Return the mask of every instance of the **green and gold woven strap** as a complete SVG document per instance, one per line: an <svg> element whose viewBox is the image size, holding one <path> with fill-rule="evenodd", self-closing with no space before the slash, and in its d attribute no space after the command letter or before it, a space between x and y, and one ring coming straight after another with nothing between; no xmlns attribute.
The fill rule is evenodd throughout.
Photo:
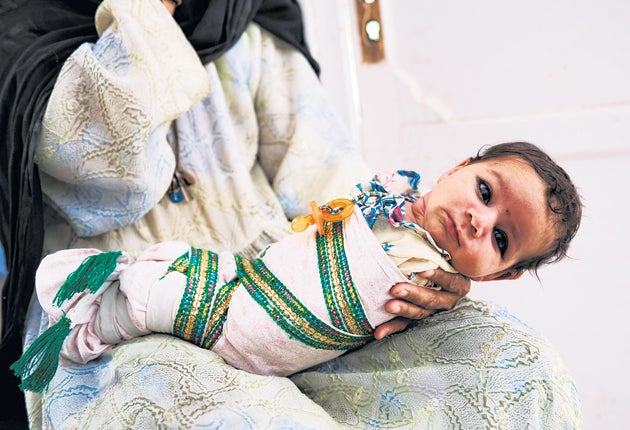
<svg viewBox="0 0 630 430"><path fill-rule="evenodd" d="M182 255L175 260L169 267L166 272L164 276L171 272L176 271L183 274L187 275L190 265L190 257L191 253L187 252Z"/></svg>
<svg viewBox="0 0 630 430"><path fill-rule="evenodd" d="M236 257L239 280L255 301L259 303L276 324L280 327L291 337L314 348L330 350L343 350L355 348L372 339L372 335L359 335L346 332L328 324L320 319L301 303L297 298L266 266L262 260L258 259L253 262L241 257Z"/></svg>
<svg viewBox="0 0 630 430"><path fill-rule="evenodd" d="M217 288L216 283L218 271L218 254L208 250L191 247L190 251L175 260L168 270L181 272L187 276L187 282L173 326L173 334L207 349L211 348L219 337L222 331L222 325L225 320L230 299L237 285L236 281L227 283Z"/></svg>
<svg viewBox="0 0 630 430"><path fill-rule="evenodd" d="M219 287L216 294L209 320L208 320L204 334L202 343L200 346L207 349L211 349L219 338L221 336L232 296L239 284L237 278Z"/></svg>
<svg viewBox="0 0 630 430"><path fill-rule="evenodd" d="M324 235L318 235L316 240L317 244L318 264L324 299L334 326L344 331L361 335L370 335L374 330L367 318L351 276L350 269L346 256L343 227L344 221L324 222Z"/></svg>

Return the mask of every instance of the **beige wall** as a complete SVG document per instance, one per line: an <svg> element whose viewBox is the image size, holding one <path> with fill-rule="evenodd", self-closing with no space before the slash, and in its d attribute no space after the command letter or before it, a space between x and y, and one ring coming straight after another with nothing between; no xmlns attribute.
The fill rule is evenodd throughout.
<svg viewBox="0 0 630 430"><path fill-rule="evenodd" d="M361 65L353 0L311 0L302 2L308 19L307 35L323 69L321 79L359 141L372 168L418 168L429 187L439 174L478 149L482 144L513 140L529 140L543 147L566 168L583 194L585 209L583 224L570 252L572 259L541 270L541 283L529 276L515 282L474 284L472 295L506 305L511 312L541 332L556 346L575 378L584 406L585 428L624 428L630 420L627 359L630 354L630 313L624 308L630 300L630 280L624 269L628 265L630 234L627 218L630 208L627 173L630 169L630 2L623 0L583 1L563 0L554 1L452 0L441 2L418 0L380 0L387 61L376 65Z"/></svg>

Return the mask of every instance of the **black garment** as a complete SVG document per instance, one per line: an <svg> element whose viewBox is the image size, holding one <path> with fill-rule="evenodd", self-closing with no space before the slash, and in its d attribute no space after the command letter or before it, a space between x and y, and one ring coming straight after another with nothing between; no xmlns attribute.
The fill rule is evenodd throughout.
<svg viewBox="0 0 630 430"><path fill-rule="evenodd" d="M319 65L311 55L305 39L301 10L297 0L200 0L194 1L184 0L181 6L176 9L174 17L197 52L204 64L215 59L235 44L250 22L253 21L282 40L292 45L304 55L318 75L320 71Z"/></svg>
<svg viewBox="0 0 630 430"><path fill-rule="evenodd" d="M65 60L81 43L97 41L94 16L100 0L15 0L2 4L0 14L0 239L5 251L8 273L2 293L2 335L0 345L0 385L10 402L3 402L3 416L25 416L21 392L17 390L18 381L9 370L9 366L20 356L24 319L34 286L34 275L41 258L43 243L43 203L37 167L34 163L34 148L33 139L43 118L46 106L58 74ZM311 56L305 40L301 12L297 0L186 0L177 8L174 17L205 64L214 60L235 44L249 23L253 21L276 36L296 47L306 58L319 75L319 66Z"/></svg>

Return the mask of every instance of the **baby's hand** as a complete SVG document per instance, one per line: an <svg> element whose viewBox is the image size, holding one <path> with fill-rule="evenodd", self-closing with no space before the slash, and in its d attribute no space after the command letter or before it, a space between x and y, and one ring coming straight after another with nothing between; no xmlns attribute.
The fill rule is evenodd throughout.
<svg viewBox="0 0 630 430"><path fill-rule="evenodd" d="M377 327L374 334L377 340L402 330L413 320L418 320L426 317L440 310L452 309L460 298L464 297L470 291L471 283L470 279L458 274L449 273L439 269L435 269L420 273L421 276L430 280L441 287L441 291L426 288L410 283L398 283L391 288L390 292L396 299L389 300L385 305L385 310L398 316L392 320Z"/></svg>

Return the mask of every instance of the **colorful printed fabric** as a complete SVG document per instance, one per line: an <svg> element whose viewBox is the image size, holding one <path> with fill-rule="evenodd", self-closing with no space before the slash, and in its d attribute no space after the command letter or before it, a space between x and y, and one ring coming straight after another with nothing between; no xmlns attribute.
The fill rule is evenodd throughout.
<svg viewBox="0 0 630 430"><path fill-rule="evenodd" d="M405 216L405 203L411 204L421 197L418 190L420 179L420 174L414 171L404 170L399 170L391 172L376 174L370 182L356 185L360 192L353 200L364 216L383 249L396 263L405 276L411 281L429 287L433 287L431 283L420 277L418 273L438 266L449 272L455 272L448 262L451 258L449 253L438 246L428 232L422 226L404 220ZM382 223L383 218L388 221Z"/></svg>
<svg viewBox="0 0 630 430"><path fill-rule="evenodd" d="M387 174L375 175L371 181L365 184L356 184L360 194L354 197L354 202L360 207L362 212L370 227L372 228L378 216L383 215L387 217L393 226L399 226L404 220L405 208L404 206L406 201L413 202L419 197L418 191L418 187L420 179L420 174L413 171L400 170Z"/></svg>

